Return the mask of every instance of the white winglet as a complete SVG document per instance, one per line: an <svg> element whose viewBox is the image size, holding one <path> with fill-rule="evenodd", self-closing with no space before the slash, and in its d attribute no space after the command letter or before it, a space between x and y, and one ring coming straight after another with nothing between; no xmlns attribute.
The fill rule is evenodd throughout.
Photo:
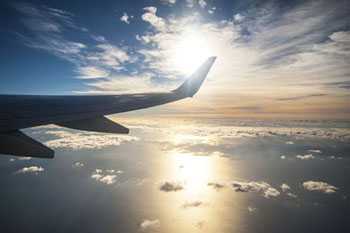
<svg viewBox="0 0 350 233"><path fill-rule="evenodd" d="M182 96L191 97L195 95L201 86L209 71L216 59L215 55L214 57L209 57L189 78L181 85L176 89L172 91L175 92L175 93Z"/></svg>

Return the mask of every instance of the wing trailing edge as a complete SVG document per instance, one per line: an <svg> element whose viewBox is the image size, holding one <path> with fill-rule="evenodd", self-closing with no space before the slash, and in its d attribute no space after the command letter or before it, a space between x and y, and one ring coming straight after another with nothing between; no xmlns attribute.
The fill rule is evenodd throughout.
<svg viewBox="0 0 350 233"><path fill-rule="evenodd" d="M71 121L56 123L56 125L68 128L79 130L91 131L105 133L123 134L127 134L129 133L129 129L107 118L103 116L100 117L84 119Z"/></svg>
<svg viewBox="0 0 350 233"><path fill-rule="evenodd" d="M54 151L37 141L36 141L18 130L4 133L0 133L0 154L7 154L17 156L27 157L46 158L54 158Z"/></svg>

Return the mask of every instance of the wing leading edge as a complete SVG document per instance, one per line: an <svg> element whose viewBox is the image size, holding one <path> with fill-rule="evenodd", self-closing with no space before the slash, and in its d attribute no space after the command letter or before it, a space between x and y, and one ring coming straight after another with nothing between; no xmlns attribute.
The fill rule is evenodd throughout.
<svg viewBox="0 0 350 233"><path fill-rule="evenodd" d="M0 145L0 153L21 156L27 156L43 158L53 158L53 151L49 148L23 134L19 129L48 124L54 124L68 128L98 132L127 134L129 129L104 117L106 115L130 111L160 105L194 96L198 91L209 71L215 61L216 57L210 57L182 84L177 88L170 92L115 95L89 96L42 96L0 95L0 139L2 139ZM23 146L21 150L18 149L21 145Z"/></svg>

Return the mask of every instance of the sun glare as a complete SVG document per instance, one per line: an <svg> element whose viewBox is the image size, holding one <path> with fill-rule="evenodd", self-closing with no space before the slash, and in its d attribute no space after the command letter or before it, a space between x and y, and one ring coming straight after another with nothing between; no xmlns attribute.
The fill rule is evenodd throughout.
<svg viewBox="0 0 350 233"><path fill-rule="evenodd" d="M211 162L210 157L206 156L195 156L190 153L175 152L169 156L171 156L174 167L177 168L175 175L177 180L185 182L186 188L184 192L187 198L193 198L199 195L203 195L207 184L210 178L211 178L212 166Z"/></svg>
<svg viewBox="0 0 350 233"><path fill-rule="evenodd" d="M207 58L214 55L207 40L206 41L205 35L201 35L193 32L191 33L186 33L183 35L181 40L174 45L173 58L172 56L171 61L176 69L186 74L190 74L192 72Z"/></svg>

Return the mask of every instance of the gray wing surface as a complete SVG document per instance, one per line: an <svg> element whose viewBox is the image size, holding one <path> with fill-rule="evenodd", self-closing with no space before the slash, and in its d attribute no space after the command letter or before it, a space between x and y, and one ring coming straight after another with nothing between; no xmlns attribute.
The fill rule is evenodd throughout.
<svg viewBox="0 0 350 233"><path fill-rule="evenodd" d="M53 157L53 151L42 144L35 141L22 133L20 129L49 124L54 124L65 127L74 129L110 133L117 133L126 134L130 131L125 127L110 120L103 116L113 114L147 108L172 102L193 96L199 89L214 62L217 57L210 57L181 85L173 91L161 93L146 93L134 94L112 95L86 96L46 96L24 95L0 95L0 139L4 143L0 143L0 153L24 156L51 158ZM14 150L15 146L23 148L20 150Z"/></svg>

